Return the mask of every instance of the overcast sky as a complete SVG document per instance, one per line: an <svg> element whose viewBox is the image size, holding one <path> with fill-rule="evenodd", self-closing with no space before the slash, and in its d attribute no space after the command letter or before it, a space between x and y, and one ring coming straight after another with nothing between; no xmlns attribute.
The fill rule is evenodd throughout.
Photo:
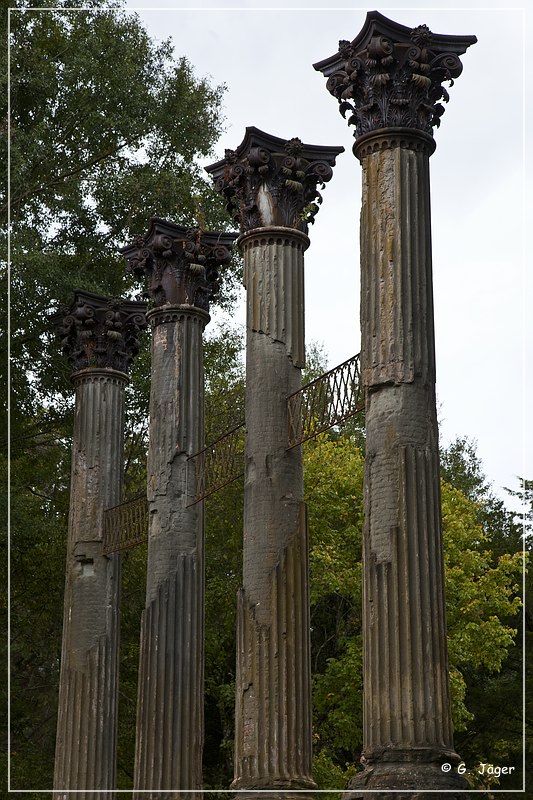
<svg viewBox="0 0 533 800"><path fill-rule="evenodd" d="M475 34L479 41L461 58L465 69L450 90L451 98L436 135L437 148L431 159L431 188L438 401L443 445L464 434L477 440L479 455L495 491L504 498L503 486L517 488L516 474L533 479L532 428L528 420L533 394L526 364L533 356L532 289L529 237L532 215L526 212L525 115L531 113L525 102L526 88L531 93L531 64L527 62L526 37L531 41L531 22L523 8L506 9L473 2L462 8L431 8L421 3L334 7L312 2L285 9L261 2L198 2L193 8L160 0L150 4L130 0L154 38L173 38L176 56L187 55L198 76L211 76L213 83L226 84L225 105L226 127L216 147L216 160L242 141L246 125L252 125L282 138L298 137L308 144L345 146L323 195L324 202L310 231L311 245L305 256L306 338L324 345L331 368L359 351L359 221L362 167L352 154L353 132L339 114L337 101L326 91L324 78L311 65L337 52L339 39L353 40L363 25L367 10L375 9L410 28L425 23L435 34ZM244 323L243 305L234 319Z"/></svg>

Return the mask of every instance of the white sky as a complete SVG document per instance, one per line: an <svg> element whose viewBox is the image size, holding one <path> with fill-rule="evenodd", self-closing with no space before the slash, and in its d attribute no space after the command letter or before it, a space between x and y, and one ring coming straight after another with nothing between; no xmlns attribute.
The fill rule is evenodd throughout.
<svg viewBox="0 0 533 800"><path fill-rule="evenodd" d="M326 91L325 78L311 65L337 52L339 39L352 40L362 28L367 10L375 9L410 28L425 22L435 34L475 34L479 41L462 56L464 71L449 91L451 98L436 134L437 148L431 159L431 186L438 400L442 443L446 445L460 434L476 439L484 468L496 492L506 499L502 486L517 488L516 474L533 479L532 427L528 420L533 384L526 365L533 355L532 286L528 239L531 210L526 214L525 116L531 112L524 99L531 90L531 63L527 63L526 38L532 34L531 16L522 8L503 9L470 2L469 7L435 8L414 1L409 7L389 0L386 6L325 7L319 1L282 8L259 2L209 0L189 6L159 0L151 4L129 0L128 6L137 10L153 38L173 38L176 56L186 55L198 76L211 76L215 84L225 83L226 130L217 144L216 159L223 157L225 148L237 148L248 124L285 139L296 136L310 144L344 146L314 225L310 229L311 246L306 253L306 339L324 344L331 368L359 351L359 221L362 169L352 153L353 131L339 114L337 101ZM244 323L243 304L234 318Z"/></svg>

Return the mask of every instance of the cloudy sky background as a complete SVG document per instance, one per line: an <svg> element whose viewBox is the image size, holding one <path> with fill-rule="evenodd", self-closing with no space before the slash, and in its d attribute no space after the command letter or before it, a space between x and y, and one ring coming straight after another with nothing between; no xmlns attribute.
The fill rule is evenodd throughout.
<svg viewBox="0 0 533 800"><path fill-rule="evenodd" d="M198 76L211 76L213 83L227 85L225 100L226 130L221 134L214 161L242 141L246 126L252 125L282 138L298 137L307 143L345 146L323 195L324 202L310 231L311 245L306 254L306 339L324 345L331 368L359 351L359 221L362 168L351 152L353 132L339 114L337 101L326 91L324 78L311 65L337 52L339 39L353 39L362 28L367 10L375 9L410 28L425 22L435 34L475 34L479 41L461 58L465 69L452 88L441 126L436 132L437 150L431 158L431 187L438 400L441 437L444 446L463 434L477 440L478 452L495 492L507 500L503 487L518 488L517 475L533 478L531 407L533 395L529 364L533 355L532 292L529 235L533 218L529 206L525 139L531 76L526 41L531 41L531 21L523 8L489 7L472 1L467 8L431 8L423 3L330 7L311 2L284 9L257 2L199 2L192 8L158 0L151 5L130 0L127 5L138 12L153 38L173 38L176 56L186 55ZM234 320L245 323L242 302Z"/></svg>

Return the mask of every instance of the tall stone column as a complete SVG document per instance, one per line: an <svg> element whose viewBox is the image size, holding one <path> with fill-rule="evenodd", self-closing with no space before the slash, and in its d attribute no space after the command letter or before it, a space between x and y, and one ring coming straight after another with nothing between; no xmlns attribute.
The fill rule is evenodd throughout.
<svg viewBox="0 0 533 800"><path fill-rule="evenodd" d="M56 317L64 351L71 362L76 396L74 424L61 669L54 782L55 798L66 800L70 796L67 790L78 790L78 797L89 800L103 800L111 795L96 791L115 789L118 676L120 567L120 554L103 555L103 510L122 501L124 415L124 389L128 381L128 366L138 349L137 333L146 326L146 304L112 299L77 290L73 304Z"/></svg>
<svg viewBox="0 0 533 800"><path fill-rule="evenodd" d="M290 789L312 789L312 739L307 522L303 490L302 447L287 450L287 397L300 388L305 356L304 329L304 252L308 245L307 228L317 212L321 198L316 186L330 180L336 156L344 149L305 145L298 139L282 140L250 127L237 151L226 151L226 159L207 168L242 231L238 243L244 258L244 280L247 296L246 383L245 415L247 432L245 458L243 586L238 595L234 789L284 790L280 796L291 798ZM278 797L275 791L265 797Z"/></svg>
<svg viewBox="0 0 533 800"><path fill-rule="evenodd" d="M146 605L142 619L138 692L137 729L134 785L139 799L192 798L202 785L204 643L204 502L195 503L195 463L187 459L204 448L204 413L203 330L209 319L209 301L218 288L217 267L229 261L234 234L199 233L154 217L148 234L123 251L133 272L146 278L154 306L147 315L152 329L152 353L148 471L149 528ZM180 795L159 790L192 790Z"/></svg>
<svg viewBox="0 0 533 800"><path fill-rule="evenodd" d="M432 34L425 25L410 29L390 21L377 12L370 12L361 32L352 43L341 40L338 53L314 66L328 77L328 90L339 100L341 113L352 112L349 121L356 126L354 152L363 166L361 226L361 365L366 398L365 518L363 567L364 689L364 771L352 785L372 789L465 789L456 769L460 757L454 752L450 711L441 522L438 439L435 394L435 362L431 246L429 159L435 148L433 126L439 124L444 108L438 101L449 97L441 82L455 78L463 71L459 56L477 39ZM432 798L432 794L365 794L368 798Z"/></svg>

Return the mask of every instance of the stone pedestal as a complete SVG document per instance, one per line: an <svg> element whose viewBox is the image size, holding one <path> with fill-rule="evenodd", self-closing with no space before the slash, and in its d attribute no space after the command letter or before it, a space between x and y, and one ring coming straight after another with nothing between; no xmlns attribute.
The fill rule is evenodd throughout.
<svg viewBox="0 0 533 800"><path fill-rule="evenodd" d="M307 226L318 210L317 183L322 185L332 177L332 166L342 149L305 145L298 139L282 140L249 127L244 140L236 151L226 151L226 159L208 168L218 190L225 196L228 209L242 230L239 244L244 257L244 279L247 295L246 386L245 412L247 433L245 455L243 585L238 596L234 787L248 800L260 797L251 790L273 790L260 796L272 800L311 797L316 786L312 778L312 732L307 523L303 492L303 471L301 446L288 451L287 398L301 387L301 370L305 362L303 254L308 245Z"/></svg>
<svg viewBox="0 0 533 800"><path fill-rule="evenodd" d="M135 331L145 326L145 305L111 300L90 293L76 292L77 302L72 308L65 309L60 331L65 349L76 371L72 377L76 394L72 455L71 488L67 553L64 620L54 781L55 799L67 800L74 789L83 800L104 800L115 787L118 683L120 554L103 555L103 510L122 501L124 414L124 389L128 381L127 366L137 349Z"/></svg>
<svg viewBox="0 0 533 800"><path fill-rule="evenodd" d="M341 113L352 112L349 121L356 126L354 152L363 166L361 226L361 369L366 401L365 514L363 557L364 719L362 764L365 770L351 782L346 798L428 799L435 796L423 790L446 791L449 798L464 798L466 784L456 769L460 759L454 751L449 696L437 423L435 396L435 360L431 246L429 159L435 148L433 126L438 125L445 108L437 101L449 99L442 82L457 77L463 69L459 57L476 38L435 35L424 24L412 30L390 21L377 12L369 12L363 29L353 42L340 41L338 54L314 65L328 77L328 88L339 100Z"/></svg>
<svg viewBox="0 0 533 800"><path fill-rule="evenodd" d="M155 306L148 315L152 331L152 352L148 470L149 527L146 606L142 618L139 669L134 791L137 800L190 800L200 796L202 781L204 647L204 502L194 503L196 482L194 455L204 447L204 409L203 330L209 319L209 302L218 288L218 267L230 260L230 249L236 234L202 233L155 217L147 234L123 250L131 271L145 278Z"/></svg>

